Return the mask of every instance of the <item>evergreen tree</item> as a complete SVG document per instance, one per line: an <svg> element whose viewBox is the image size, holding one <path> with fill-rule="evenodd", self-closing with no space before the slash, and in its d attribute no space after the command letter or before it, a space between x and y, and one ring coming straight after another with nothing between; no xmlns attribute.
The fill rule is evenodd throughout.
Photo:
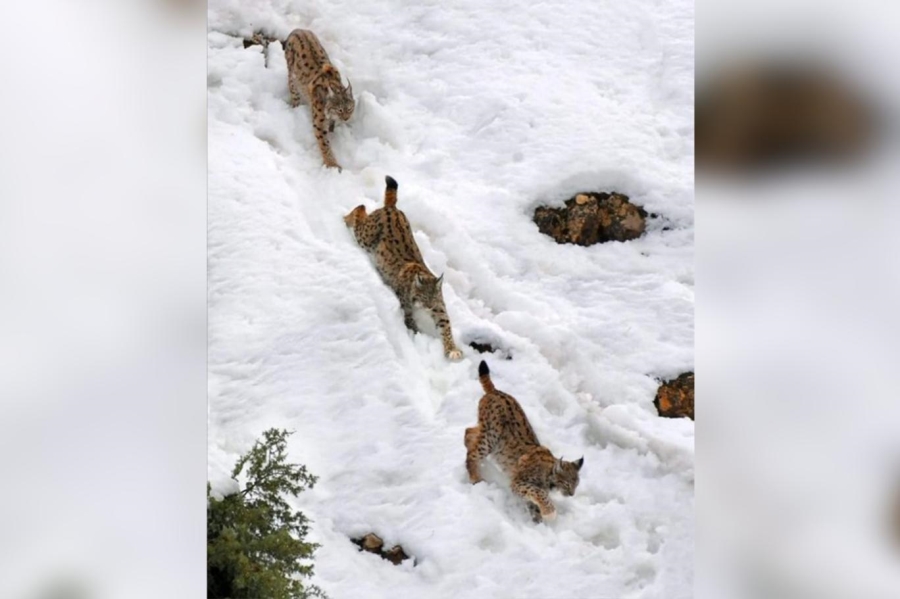
<svg viewBox="0 0 900 599"><path fill-rule="evenodd" d="M318 478L308 473L304 466L286 463L286 439L292 432L270 428L235 465L231 477L236 480L246 470L247 483L243 489L218 499L211 496L211 486L207 483L208 517L208 559L207 563L208 599L302 599L325 596L321 589L301 580L313 574L312 557L318 545L304 540L308 530L308 520L301 512L292 510L283 497L288 494L295 496L314 485Z"/></svg>

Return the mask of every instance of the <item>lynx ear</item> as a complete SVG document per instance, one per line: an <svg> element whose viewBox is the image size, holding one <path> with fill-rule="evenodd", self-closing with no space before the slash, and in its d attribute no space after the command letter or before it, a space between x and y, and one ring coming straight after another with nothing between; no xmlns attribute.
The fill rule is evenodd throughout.
<svg viewBox="0 0 900 599"><path fill-rule="evenodd" d="M423 281L421 276L420 274L416 274L414 278L414 282L417 288L421 289L423 285Z"/></svg>
<svg viewBox="0 0 900 599"><path fill-rule="evenodd" d="M348 95L352 97L353 96L352 91L352 85L348 80L348 84L345 89L345 90L348 94Z"/></svg>
<svg viewBox="0 0 900 599"><path fill-rule="evenodd" d="M561 459L556 460L553 467L553 474L559 474L561 470L563 461L562 457L559 458Z"/></svg>
<svg viewBox="0 0 900 599"><path fill-rule="evenodd" d="M443 274L437 279L435 284L436 288L440 289L443 281L443 277L444 275Z"/></svg>
<svg viewBox="0 0 900 599"><path fill-rule="evenodd" d="M575 464L577 470L580 470L583 465L584 461L584 457L581 457L581 458L573 463Z"/></svg>

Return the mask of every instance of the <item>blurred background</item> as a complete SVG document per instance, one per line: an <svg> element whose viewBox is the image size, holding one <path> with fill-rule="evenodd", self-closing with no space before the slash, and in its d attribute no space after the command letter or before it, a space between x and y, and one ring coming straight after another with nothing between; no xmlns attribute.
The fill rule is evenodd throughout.
<svg viewBox="0 0 900 599"><path fill-rule="evenodd" d="M206 370L205 253L206 207L205 3L95 0L6 3L2 5L0 124L0 504L0 598L203 597L205 592Z"/></svg>
<svg viewBox="0 0 900 599"><path fill-rule="evenodd" d="M5 4L0 13L6 28L0 53L5 93L0 96L0 447L3 456L0 503L0 597L198 597L203 595L206 462L205 267L206 200L205 4L173 0L50 2ZM898 3L870 0L832 2L697 0L696 128L698 455L697 597L900 597L900 406L893 381L900 359L898 203Z"/></svg>
<svg viewBox="0 0 900 599"><path fill-rule="evenodd" d="M893 379L900 363L898 303L900 299L897 113L898 4L889 2L759 2L698 0L696 7L696 200L698 292L696 345L698 382L697 597L900 597L900 408Z"/></svg>

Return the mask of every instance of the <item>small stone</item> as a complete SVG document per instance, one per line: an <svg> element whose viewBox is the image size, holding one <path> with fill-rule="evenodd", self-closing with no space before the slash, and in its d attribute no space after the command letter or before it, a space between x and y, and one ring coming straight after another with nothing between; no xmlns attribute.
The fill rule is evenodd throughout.
<svg viewBox="0 0 900 599"><path fill-rule="evenodd" d="M485 353L494 354L506 360L511 360L512 356L509 350L501 347L494 347L491 343L486 341L484 342L473 340L468 345L479 353Z"/></svg>
<svg viewBox="0 0 900 599"><path fill-rule="evenodd" d="M400 545L397 545L386 551L381 556L395 565L398 565L410 557L408 556Z"/></svg>
<svg viewBox="0 0 900 599"><path fill-rule="evenodd" d="M582 205L586 203L591 199L586 195L584 194L580 194L575 197L576 204L581 205Z"/></svg>
<svg viewBox="0 0 900 599"><path fill-rule="evenodd" d="M362 548L373 553L379 553L381 550L384 544L382 539L373 533L369 533L362 538Z"/></svg>
<svg viewBox="0 0 900 599"><path fill-rule="evenodd" d="M362 550L373 553L386 560L396 565L411 557L403 549L401 545L394 545L391 549L384 551L384 541L377 535L373 533L371 533L359 538L351 538L351 541L355 544ZM413 564L416 565L415 559Z"/></svg>
<svg viewBox="0 0 900 599"><path fill-rule="evenodd" d="M484 343L473 341L468 345L480 353L493 353L494 349L492 345L486 342Z"/></svg>

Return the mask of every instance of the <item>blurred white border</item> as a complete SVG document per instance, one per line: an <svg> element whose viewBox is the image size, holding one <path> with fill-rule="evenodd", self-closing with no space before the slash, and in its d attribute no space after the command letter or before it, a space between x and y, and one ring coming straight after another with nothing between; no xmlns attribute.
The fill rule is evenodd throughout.
<svg viewBox="0 0 900 599"><path fill-rule="evenodd" d="M5 3L0 13L4 28L1 57L4 91L0 98L0 331L0 449L5 456L0 497L0 597L78 596L91 597L202 597L205 583L206 378L205 361L206 59L205 3L88 1L79 3L52 1L43 3Z"/></svg>
<svg viewBox="0 0 900 599"><path fill-rule="evenodd" d="M697 78L745 60L808 60L823 64L869 99L885 118L877 148L865 163L846 168L829 167L748 180L696 177L698 282L697 330L698 518L697 597L713 599L732 597L900 597L900 539L890 539L888 519L900 476L900 412L895 379L900 358L900 320L896 309L900 295L900 243L896 234L900 219L896 126L898 102L896 66L900 4L888 2L749 2L706 0L697 3Z"/></svg>

